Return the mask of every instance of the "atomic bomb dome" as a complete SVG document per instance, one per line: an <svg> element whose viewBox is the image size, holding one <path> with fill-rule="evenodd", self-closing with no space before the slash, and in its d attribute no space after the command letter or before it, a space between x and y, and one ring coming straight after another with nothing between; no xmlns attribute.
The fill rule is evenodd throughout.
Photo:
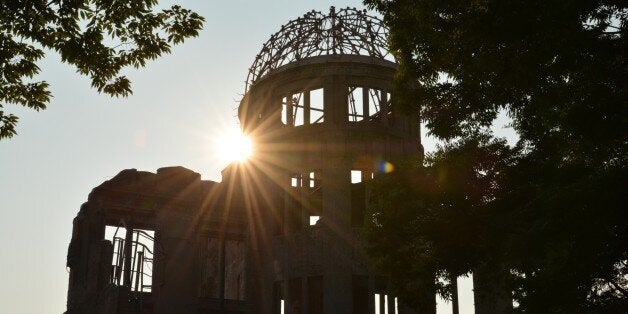
<svg viewBox="0 0 628 314"><path fill-rule="evenodd" d="M70 271L67 313L186 313L277 314L371 313L415 314L389 290L388 280L373 271L372 262L364 253L362 231L368 215L369 190L367 182L393 170L399 160L422 157L418 115L400 110L391 90L396 65L386 49L386 29L378 18L363 11L349 8L338 10L332 7L328 14L312 11L286 24L265 43L248 72L245 94L238 109L241 128L255 140L255 153L245 162L233 163L223 170L222 182L202 181L199 174L181 167L161 168L155 173L127 169L94 189L74 220L67 262ZM426 304L434 305L420 313L434 313L435 303L434 295L428 294Z"/></svg>
<svg viewBox="0 0 628 314"><path fill-rule="evenodd" d="M387 29L377 17L368 14L366 10L358 10L354 8L345 8L337 11L332 6L326 15L318 11L311 11L300 17L287 23L265 43L249 70L246 82L246 91L261 78L270 72L286 64L310 57L326 55L360 55L392 60L392 56L388 52L386 41Z"/></svg>

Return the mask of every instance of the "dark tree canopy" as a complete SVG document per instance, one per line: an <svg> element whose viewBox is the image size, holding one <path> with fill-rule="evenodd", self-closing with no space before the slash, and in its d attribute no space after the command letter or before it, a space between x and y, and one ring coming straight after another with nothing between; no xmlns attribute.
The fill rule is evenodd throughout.
<svg viewBox="0 0 628 314"><path fill-rule="evenodd" d="M628 173L628 107L626 103L628 3L624 1L545 1L367 0L366 3L380 11L390 29L389 46L400 64L396 79L396 100L410 110L419 110L429 133L448 143L426 158L426 162L375 184L375 189L399 191L395 193L376 193L371 208L376 218L369 228L370 252L394 280L400 293L411 296L412 274L433 273L443 277L462 274L495 260L511 269L514 296L520 305L519 311L532 313L617 312L628 308L628 213L625 208ZM500 112L506 112L520 138L514 148L492 138L489 127ZM399 247L415 249L415 254L405 254ZM447 296L447 284L437 288Z"/></svg>
<svg viewBox="0 0 628 314"><path fill-rule="evenodd" d="M7 104L21 105L37 110L45 109L52 96L47 82L33 79L39 72L38 61L49 51L56 51L65 62L75 66L78 73L89 76L93 87L99 91L114 96L128 96L131 92L131 82L119 72L126 67L142 67L148 61L170 52L171 45L182 43L186 38L197 36L204 19L196 13L176 5L160 11L153 10L158 0L125 1L111 0L67 1L62 0L13 0L0 2L0 139L14 136L18 117L4 111Z"/></svg>

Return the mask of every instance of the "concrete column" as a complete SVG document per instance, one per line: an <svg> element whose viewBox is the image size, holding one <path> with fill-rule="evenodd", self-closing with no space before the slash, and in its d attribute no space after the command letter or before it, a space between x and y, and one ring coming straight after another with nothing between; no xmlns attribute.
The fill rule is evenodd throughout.
<svg viewBox="0 0 628 314"><path fill-rule="evenodd" d="M329 157L322 171L322 194L323 199L322 222L329 234L327 238L325 257L325 272L323 277L324 293L324 307L325 313L351 313L352 307L352 281L351 268L352 258L351 254L352 250L351 213L351 200L350 165L343 155L342 143L343 136L339 133L335 138L336 143L335 147L340 151L335 151L333 157Z"/></svg>
<svg viewBox="0 0 628 314"><path fill-rule="evenodd" d="M133 232L135 230L130 226L127 226L125 239L124 246L124 265L123 282L123 286L130 289L131 285L131 276L132 264L131 266L132 258Z"/></svg>
<svg viewBox="0 0 628 314"><path fill-rule="evenodd" d="M154 266L155 271L162 271L161 275L154 277L161 279L157 282L153 285L159 285L158 292L155 296L155 313L173 313L192 310L197 302L198 286L198 242L195 237L195 231L193 225L179 217L170 216L171 212L166 214L161 218L164 223L155 232L155 247L161 248L161 258L155 259ZM182 304L189 306L189 308L181 309Z"/></svg>
<svg viewBox="0 0 628 314"><path fill-rule="evenodd" d="M455 314L459 314L459 309L458 290L457 277L455 276L451 276L452 292L452 313Z"/></svg>

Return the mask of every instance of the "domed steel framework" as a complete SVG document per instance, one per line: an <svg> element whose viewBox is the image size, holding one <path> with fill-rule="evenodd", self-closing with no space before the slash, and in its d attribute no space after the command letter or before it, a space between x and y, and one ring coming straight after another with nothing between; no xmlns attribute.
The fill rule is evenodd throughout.
<svg viewBox="0 0 628 314"><path fill-rule="evenodd" d="M383 59L392 59L387 48L386 36L388 31L379 18L368 14L366 10L358 10L354 8L345 8L337 11L332 6L329 13L325 15L317 11L310 11L303 16L289 22L281 27L280 31L274 34L270 38L263 46L261 51L256 57L248 73L245 92L262 77L283 65L309 57L325 55L338 55L342 54L371 56Z"/></svg>

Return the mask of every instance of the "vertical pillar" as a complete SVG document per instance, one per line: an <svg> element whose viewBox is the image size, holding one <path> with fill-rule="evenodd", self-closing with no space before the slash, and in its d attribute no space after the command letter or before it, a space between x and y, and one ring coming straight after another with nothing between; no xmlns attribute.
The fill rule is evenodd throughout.
<svg viewBox="0 0 628 314"><path fill-rule="evenodd" d="M381 314L385 314L386 312L387 301L386 294L382 293L380 293L379 296L379 313Z"/></svg>
<svg viewBox="0 0 628 314"><path fill-rule="evenodd" d="M304 108L303 107L304 113L304 125L309 125L310 123L310 91L308 90L304 90L303 93L304 100L303 104Z"/></svg>
<svg viewBox="0 0 628 314"><path fill-rule="evenodd" d="M131 253L132 255L133 237L134 230L131 226L127 226L126 231L124 247L124 265L123 282L123 286L124 286L130 289L131 287L131 280L132 260Z"/></svg>
<svg viewBox="0 0 628 314"><path fill-rule="evenodd" d="M153 282L155 300L154 313L171 313L181 311L181 304L194 304L198 301L199 269L199 263L198 254L201 243L197 239L197 231L194 219L182 219L182 217L193 217L191 208L178 211L160 211L157 220L157 227L155 231L155 247L159 247L159 258L155 255L154 270L162 273L154 279L160 278L159 282Z"/></svg>
<svg viewBox="0 0 628 314"><path fill-rule="evenodd" d="M323 109L324 113L324 119L326 124L338 124L336 117L335 111L337 111L334 95L335 93L335 87L333 82L326 81L323 86L324 90L323 99L324 105Z"/></svg>
<svg viewBox="0 0 628 314"><path fill-rule="evenodd" d="M386 91L380 90L379 89L378 93L380 93L380 102L381 120L385 125L390 126L394 125L394 113L395 111L394 104L388 102L387 95Z"/></svg>
<svg viewBox="0 0 628 314"><path fill-rule="evenodd" d="M363 87L362 90L362 96L363 102L362 104L363 108L364 120L367 120L371 113L369 111L369 104L370 100L369 93L369 88L365 87Z"/></svg>
<svg viewBox="0 0 628 314"><path fill-rule="evenodd" d="M295 107L295 103L294 105L292 94L288 94L286 98L286 124L289 126L294 126L294 121L295 121L294 117Z"/></svg>
<svg viewBox="0 0 628 314"><path fill-rule="evenodd" d="M452 294L452 314L459 314L459 306L458 293L457 276L453 275L455 276L451 276Z"/></svg>
<svg viewBox="0 0 628 314"><path fill-rule="evenodd" d="M351 313L352 307L352 275L350 266L352 262L351 249L352 238L351 217L351 203L350 162L346 157L345 145L346 135L342 133L332 134L333 138L329 138L328 142L333 143L333 151L329 153L327 160L322 171L322 196L323 200L322 221L329 235L326 245L324 266L325 270L323 279L324 295L324 313ZM337 94L339 102L343 95Z"/></svg>

